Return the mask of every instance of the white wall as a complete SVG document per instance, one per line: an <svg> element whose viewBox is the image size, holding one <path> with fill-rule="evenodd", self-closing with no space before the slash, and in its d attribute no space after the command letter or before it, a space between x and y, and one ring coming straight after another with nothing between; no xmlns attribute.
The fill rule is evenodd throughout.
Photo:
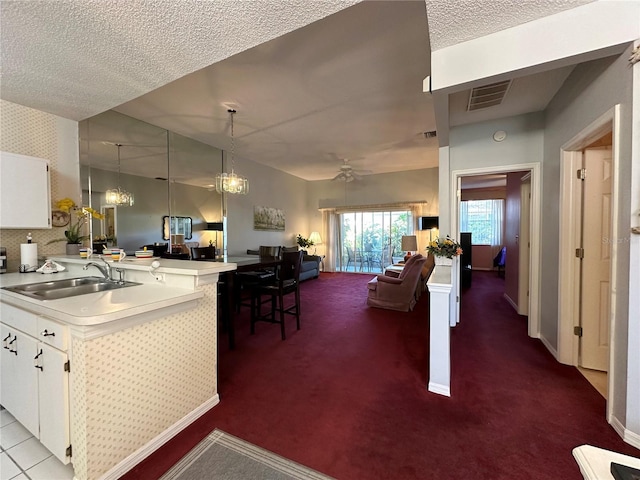
<svg viewBox="0 0 640 480"><path fill-rule="evenodd" d="M506 166L522 163L533 163L540 162L542 157L544 120L542 112L534 113L451 128L450 136L450 171L486 167ZM507 132L507 138L501 142L493 141L493 135L498 129Z"/></svg>
<svg viewBox="0 0 640 480"><path fill-rule="evenodd" d="M227 199L228 255L245 255L247 249L256 249L261 245L280 245L291 246L295 245L295 237L298 232L305 236L310 233L307 212L307 182L299 178L245 159L236 159L234 168L236 173L248 178L250 186L248 195L227 195ZM286 216L284 232L276 231L258 231L253 229L253 212L255 206L271 207L284 210Z"/></svg>
<svg viewBox="0 0 640 480"><path fill-rule="evenodd" d="M315 211L313 226L320 226L316 222L321 221L321 215L318 209L342 206L352 206L386 204L402 202L425 201L426 205L425 210L437 216L438 210L438 168L427 168L418 170L363 176L361 180L346 183L341 181L328 180L309 182L309 208Z"/></svg>
<svg viewBox="0 0 640 480"><path fill-rule="evenodd" d="M295 245L295 236L299 233L306 237L313 231L322 232L322 216L319 208L335 206L380 204L426 200L422 215L438 215L438 169L434 168L398 173L365 176L361 182L352 182L346 185L342 182L324 181L309 182L251 161L237 159L235 171L249 179L250 187L249 194L245 196L227 195L228 247L228 255L245 254L247 249L255 249L260 245ZM285 232L269 232L253 230L253 206L264 206L284 209L286 216ZM322 253L322 245L317 252Z"/></svg>

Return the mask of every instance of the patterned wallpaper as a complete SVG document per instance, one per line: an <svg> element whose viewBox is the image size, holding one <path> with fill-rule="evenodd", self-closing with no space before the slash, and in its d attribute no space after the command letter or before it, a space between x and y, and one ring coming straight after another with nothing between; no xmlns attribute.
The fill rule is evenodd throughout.
<svg viewBox="0 0 640 480"><path fill-rule="evenodd" d="M202 286L205 295L197 308L89 341L72 338L73 360L71 373L72 395L72 437L74 471L78 479L97 478L175 423L217 394L216 317L210 313L216 312L216 283Z"/></svg>
<svg viewBox="0 0 640 480"><path fill-rule="evenodd" d="M47 159L50 161L50 173L52 201L68 196L80 201L78 138L78 122L69 120L9 102L0 99L0 150ZM0 246L7 248L8 272L17 272L20 261L20 244L25 243L28 230L2 229L0 233ZM64 228L32 230L33 242L38 244L39 256L64 252L64 242L48 245L44 244L50 240L64 237ZM16 199L16 208L28 208L28 199Z"/></svg>

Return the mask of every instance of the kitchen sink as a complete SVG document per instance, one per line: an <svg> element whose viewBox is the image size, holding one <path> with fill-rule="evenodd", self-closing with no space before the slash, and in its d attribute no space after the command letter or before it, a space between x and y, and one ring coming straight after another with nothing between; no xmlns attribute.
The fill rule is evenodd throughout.
<svg viewBox="0 0 640 480"><path fill-rule="evenodd" d="M142 284L134 282L128 282L120 283L107 280L101 277L81 277L79 278L74 278L27 284L10 287L4 287L3 289L41 300L51 300L65 298L80 295L118 289Z"/></svg>

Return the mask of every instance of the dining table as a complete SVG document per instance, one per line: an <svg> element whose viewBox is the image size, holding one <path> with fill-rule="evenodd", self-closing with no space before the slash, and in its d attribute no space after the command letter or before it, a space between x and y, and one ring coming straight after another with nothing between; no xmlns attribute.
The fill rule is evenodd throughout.
<svg viewBox="0 0 640 480"><path fill-rule="evenodd" d="M237 266L236 270L222 273L219 285L221 292L220 299L224 298L222 312L224 324L227 329L229 347L231 350L235 349L235 318L236 306L240 299L241 294L239 276L244 275L248 277L252 277L257 282L273 278L274 274L268 275L266 271L276 269L282 262L282 257L264 256L248 256L226 256L210 261L218 261L228 263L235 263Z"/></svg>

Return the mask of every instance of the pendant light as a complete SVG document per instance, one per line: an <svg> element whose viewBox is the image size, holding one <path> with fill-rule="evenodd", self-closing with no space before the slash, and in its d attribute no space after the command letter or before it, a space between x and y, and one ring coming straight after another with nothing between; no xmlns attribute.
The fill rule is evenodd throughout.
<svg viewBox="0 0 640 480"><path fill-rule="evenodd" d="M235 174L234 169L235 148L234 125L234 115L237 111L233 109L229 109L228 112L230 116L231 144L231 157L230 161L231 165L231 173L228 174L224 172L216 175L216 192L221 193L226 192L226 193L246 195L248 193L249 183L245 177Z"/></svg>
<svg viewBox="0 0 640 480"><path fill-rule="evenodd" d="M122 146L122 144L116 143L118 155L118 184L117 188L113 189L108 189L106 192L106 203L110 205L123 206L132 206L134 203L134 198L133 194L124 190L120 188L121 161L120 154L120 149Z"/></svg>

